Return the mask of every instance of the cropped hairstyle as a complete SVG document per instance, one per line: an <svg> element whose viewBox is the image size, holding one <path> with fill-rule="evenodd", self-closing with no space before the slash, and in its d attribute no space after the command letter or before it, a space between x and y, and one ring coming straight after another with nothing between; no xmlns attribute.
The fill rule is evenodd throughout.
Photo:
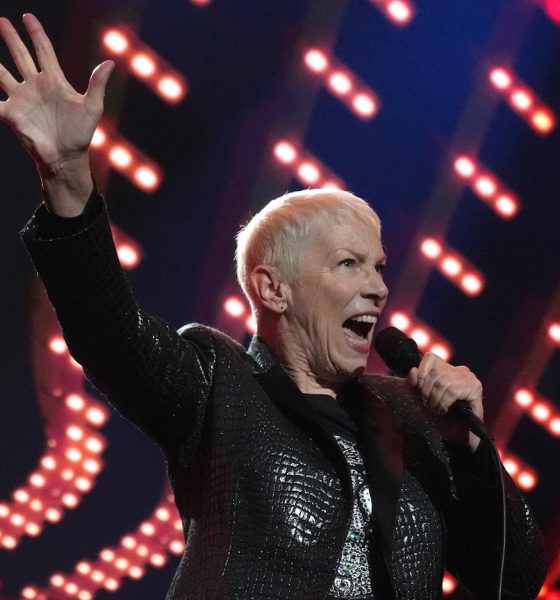
<svg viewBox="0 0 560 600"><path fill-rule="evenodd" d="M258 265L263 264L276 268L288 283L295 283L299 275L301 256L308 248L314 233L321 228L343 223L356 219L368 226L374 226L380 232L380 220L368 203L347 191L318 189L310 189L288 193L271 201L242 227L237 236L236 257L238 282L255 310L256 306L255 294L250 281L251 274Z"/></svg>

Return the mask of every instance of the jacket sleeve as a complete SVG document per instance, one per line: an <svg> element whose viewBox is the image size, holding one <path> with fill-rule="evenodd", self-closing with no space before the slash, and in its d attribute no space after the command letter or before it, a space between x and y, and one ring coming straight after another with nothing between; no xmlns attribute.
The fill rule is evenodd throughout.
<svg viewBox="0 0 560 600"><path fill-rule="evenodd" d="M103 392L118 411L133 422L168 453L185 441L203 417L215 362L211 334L207 347L180 335L162 321L148 315L138 307L118 260L104 203L94 191L84 215L74 219L64 219L51 215L44 204L39 207L21 234L58 317L70 352L83 367L88 378Z"/></svg>
<svg viewBox="0 0 560 600"><path fill-rule="evenodd" d="M447 568L470 591L483 600L496 598L502 550L502 527L503 513L498 470L490 442L483 441L473 455L456 451L450 451L452 471L458 498L451 500L445 515L447 540ZM504 600L529 600L537 597L545 576L545 559L541 535L525 499L500 463L499 468L503 474L506 504L506 546L502 596Z"/></svg>

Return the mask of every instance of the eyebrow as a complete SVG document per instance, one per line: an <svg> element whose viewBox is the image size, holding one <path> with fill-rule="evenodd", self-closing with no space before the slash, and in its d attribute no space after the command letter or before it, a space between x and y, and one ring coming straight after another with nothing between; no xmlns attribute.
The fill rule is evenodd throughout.
<svg viewBox="0 0 560 600"><path fill-rule="evenodd" d="M365 261L366 257L367 256L360 252L350 248L345 247L335 248L335 252L340 250L354 254L358 258L362 261ZM375 264L386 263L388 259L387 254L383 248L383 254L376 262Z"/></svg>

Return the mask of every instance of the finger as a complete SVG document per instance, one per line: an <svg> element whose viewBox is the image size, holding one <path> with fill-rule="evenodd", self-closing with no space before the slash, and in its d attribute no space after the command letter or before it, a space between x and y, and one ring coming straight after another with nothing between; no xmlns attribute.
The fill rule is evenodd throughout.
<svg viewBox="0 0 560 600"><path fill-rule="evenodd" d="M13 77L9 71L0 63L0 88L4 91L9 95L11 94L18 84L17 80Z"/></svg>
<svg viewBox="0 0 560 600"><path fill-rule="evenodd" d="M23 17L23 21L32 41L41 71L45 71L49 70L52 72L63 73L52 44L44 29L38 19L30 13L26 13Z"/></svg>
<svg viewBox="0 0 560 600"><path fill-rule="evenodd" d="M38 72L33 59L27 48L21 39L19 35L9 20L5 18L0 18L0 35L4 40L13 59L21 75L25 79Z"/></svg>
<svg viewBox="0 0 560 600"><path fill-rule="evenodd" d="M104 98L105 91L109 77L114 68L115 64L113 61L105 61L96 67L92 73L86 94L85 93L87 107L90 112L102 112L103 108Z"/></svg>
<svg viewBox="0 0 560 600"><path fill-rule="evenodd" d="M416 387L418 384L418 369L417 367L413 367L410 371L407 377L407 381L411 386Z"/></svg>

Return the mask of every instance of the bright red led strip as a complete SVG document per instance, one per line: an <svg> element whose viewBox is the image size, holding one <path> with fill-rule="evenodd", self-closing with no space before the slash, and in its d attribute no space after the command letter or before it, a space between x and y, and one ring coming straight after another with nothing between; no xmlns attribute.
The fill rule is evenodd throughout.
<svg viewBox="0 0 560 600"><path fill-rule="evenodd" d="M140 245L128 235L115 225L111 223L111 228L112 234L120 264L124 269L129 270L136 268L143 258L143 251Z"/></svg>
<svg viewBox="0 0 560 600"><path fill-rule="evenodd" d="M100 41L102 49L115 61L117 65L125 69L144 83L156 94L168 103L175 104L181 101L187 93L188 86L185 77L170 65L152 49L139 39L136 33L125 24L117 24L103 28L101 34Z"/></svg>
<svg viewBox="0 0 560 600"><path fill-rule="evenodd" d="M533 390L526 388L519 388L513 393L514 401L536 422L543 427L552 435L556 437L560 437L560 412L555 405L543 396L538 394Z"/></svg>
<svg viewBox="0 0 560 600"><path fill-rule="evenodd" d="M92 600L98 590L116 591L121 586L123 578L140 579L144 577L149 566L161 568L168 562L169 554L180 555L184 552L183 526L174 503L174 497L168 485L158 505L150 517L140 525L136 531L125 535L117 546L102 548L95 560L82 560L76 564L73 572L69 574L56 572L49 579L49 587L45 589L32 585L26 586L21 592L21 597L33 600L64 600L69 597L75 597L79 600Z"/></svg>
<svg viewBox="0 0 560 600"><path fill-rule="evenodd" d="M518 78L508 67L496 66L489 71L489 81L494 88L505 100L514 111L518 114L538 133L542 135L548 135L556 127L557 119L552 109L542 102L533 90Z"/></svg>
<svg viewBox="0 0 560 600"><path fill-rule="evenodd" d="M457 582L454 577L445 570L442 582L442 590L444 595L448 595L452 594L455 590L457 586Z"/></svg>
<svg viewBox="0 0 560 600"><path fill-rule="evenodd" d="M560 346L560 321L552 322L548 328L548 337L555 345Z"/></svg>
<svg viewBox="0 0 560 600"><path fill-rule="evenodd" d="M482 166L475 158L464 155L460 155L455 158L454 163L454 169L458 176L465 180L474 193L487 204L501 217L505 219L509 219L515 216L520 208L520 203L517 195L501 182L497 176Z"/></svg>
<svg viewBox="0 0 560 600"><path fill-rule="evenodd" d="M425 257L434 262L439 271L467 295L471 296L475 296L483 291L485 284L485 280L483 274L477 269L464 257L456 251L449 248L444 241L434 237L427 237L421 243L420 250Z"/></svg>
<svg viewBox="0 0 560 600"><path fill-rule="evenodd" d="M375 92L364 83L342 63L321 49L314 48L307 50L304 54L304 63L309 71L319 76L333 95L345 103L352 112L362 119L368 120L374 117L379 110L380 102Z"/></svg>
<svg viewBox="0 0 560 600"><path fill-rule="evenodd" d="M391 325L399 329L411 337L416 343L422 352L430 351L436 354L447 361L450 359L453 351L451 344L420 320L404 311L396 311L391 314L390 319Z"/></svg>
<svg viewBox="0 0 560 600"><path fill-rule="evenodd" d="M155 191L161 184L163 177L163 173L160 167L131 143L114 131L108 123L102 121L95 131L90 147L93 153L102 154L112 167L124 175L137 187L148 193Z"/></svg>
<svg viewBox="0 0 560 600"><path fill-rule="evenodd" d="M276 143L273 150L276 160L282 164L287 166L292 170L293 176L306 186L317 188L332 189L345 189L345 183L336 175L331 171L316 157L299 146L296 142L288 140L281 140Z"/></svg>
<svg viewBox="0 0 560 600"><path fill-rule="evenodd" d="M409 0L369 0L375 6L391 21L395 24L401 26L407 25L412 19L415 13L415 9L413 3Z"/></svg>
<svg viewBox="0 0 560 600"><path fill-rule="evenodd" d="M538 484L538 475L530 466L512 453L503 451L498 448L500 458L506 470L517 485L525 491L530 491Z"/></svg>

